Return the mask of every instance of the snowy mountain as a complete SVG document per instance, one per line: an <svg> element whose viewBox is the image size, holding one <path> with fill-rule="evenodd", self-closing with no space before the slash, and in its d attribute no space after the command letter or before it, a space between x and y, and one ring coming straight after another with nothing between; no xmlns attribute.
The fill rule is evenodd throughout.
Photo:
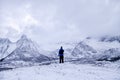
<svg viewBox="0 0 120 80"><path fill-rule="evenodd" d="M107 38L107 36L103 41L103 37L99 39L100 38L87 38L79 43L73 50L72 55L79 58L90 58L95 59L101 61L105 60L108 61L119 60L120 58L120 48L119 37L114 36L116 37L111 37Z"/></svg>
<svg viewBox="0 0 120 80"><path fill-rule="evenodd" d="M106 50L102 53L104 54L99 55L98 60L99 61L116 61L120 59L120 48L113 48Z"/></svg>
<svg viewBox="0 0 120 80"><path fill-rule="evenodd" d="M115 59L119 58L120 54L120 45L119 41L115 41L119 39L120 38L115 39L117 38L115 36L114 41L105 41L114 37L110 38L110 37L103 40L103 36L101 39L95 38L91 38L89 37L82 41L80 41L76 46L76 43L67 43L63 42L61 43L57 43L53 45L51 45L49 44L50 49L48 50L40 49L35 42L34 42L25 35L22 35L20 39L15 43L13 43L8 39L0 39L0 59L3 59L4 57L4 61L25 61L29 62L29 61L33 62L37 62L48 61L53 58L58 58L58 54L60 46L63 46L64 50L65 50L64 55L65 53L65 58L94 58L96 60L111 60L115 58Z"/></svg>
<svg viewBox="0 0 120 80"><path fill-rule="evenodd" d="M6 52L9 46L10 42L8 39L2 39L1 37L0 42L0 51L1 59L2 57Z"/></svg>
<svg viewBox="0 0 120 80"><path fill-rule="evenodd" d="M8 39L6 38L0 38L0 59L4 58L6 56L12 52L14 50L15 50L16 47L17 46Z"/></svg>
<svg viewBox="0 0 120 80"><path fill-rule="evenodd" d="M88 45L84 42L80 42L73 50L72 55L75 57L80 57L78 58L86 57L90 57L93 53L97 53L97 51L90 46Z"/></svg>
<svg viewBox="0 0 120 80"><path fill-rule="evenodd" d="M17 46L15 50L10 54L6 57L5 61L12 61L10 60L14 61L18 60L22 61L20 60L24 61L28 61L39 62L47 60L49 60L49 58L48 57L43 55L39 53L39 51L36 46L34 42L30 39L29 39L24 35L16 42L16 46Z"/></svg>
<svg viewBox="0 0 120 80"><path fill-rule="evenodd" d="M38 48L37 44L30 39L28 39L26 35L22 35L20 39L16 42L14 43L12 42L8 39L0 39L0 55L1 53L0 58L1 56L0 60L5 62L6 63L11 64L9 63L15 62L15 65L17 60L17 62L20 61L18 62L22 61L22 63L25 62L36 62L49 61L49 57L48 57L44 55L39 52L39 48Z"/></svg>

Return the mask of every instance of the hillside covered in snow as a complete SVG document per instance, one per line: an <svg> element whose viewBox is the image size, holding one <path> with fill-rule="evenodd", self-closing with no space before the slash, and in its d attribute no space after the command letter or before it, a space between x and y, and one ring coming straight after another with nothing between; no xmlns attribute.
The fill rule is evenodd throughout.
<svg viewBox="0 0 120 80"><path fill-rule="evenodd" d="M116 37L109 37L103 38L105 37L99 38L87 38L79 43L77 45L73 50L72 55L77 58L89 58L100 61L116 61L120 59L120 44L119 39L120 37L118 36L114 36Z"/></svg>
<svg viewBox="0 0 120 80"><path fill-rule="evenodd" d="M1 39L0 42L0 47L1 45L0 50L1 51L0 54L1 55L0 58L1 65L5 64L9 65L20 66L18 65L23 64L27 62L27 63L31 62L29 63L35 63L39 62L48 61L49 59L50 58L40 53L39 48L36 43L31 40L32 39L27 38L27 37L26 35L22 35L20 39L16 42L12 43L14 42L12 42L8 39Z"/></svg>

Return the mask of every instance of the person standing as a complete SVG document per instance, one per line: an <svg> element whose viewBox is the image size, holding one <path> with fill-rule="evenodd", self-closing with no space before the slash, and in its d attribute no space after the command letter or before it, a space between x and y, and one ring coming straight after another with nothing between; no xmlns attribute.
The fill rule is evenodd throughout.
<svg viewBox="0 0 120 80"><path fill-rule="evenodd" d="M61 47L59 50L59 63L64 63L64 50L62 46Z"/></svg>

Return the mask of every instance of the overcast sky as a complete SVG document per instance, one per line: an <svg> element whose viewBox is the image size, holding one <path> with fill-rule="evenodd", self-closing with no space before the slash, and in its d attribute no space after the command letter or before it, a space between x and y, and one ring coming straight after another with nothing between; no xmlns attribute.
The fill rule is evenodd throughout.
<svg viewBox="0 0 120 80"><path fill-rule="evenodd" d="M12 40L17 40L22 34L26 34L27 36L40 43L58 42L65 41L77 41L88 36L92 36L109 35L120 35L120 0L0 0L0 37L7 37L11 39Z"/></svg>

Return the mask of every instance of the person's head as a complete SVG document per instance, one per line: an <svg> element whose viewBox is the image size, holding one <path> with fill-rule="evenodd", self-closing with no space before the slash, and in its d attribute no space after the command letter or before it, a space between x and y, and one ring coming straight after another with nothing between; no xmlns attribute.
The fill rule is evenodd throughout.
<svg viewBox="0 0 120 80"><path fill-rule="evenodd" d="M63 49L62 45L60 49Z"/></svg>

